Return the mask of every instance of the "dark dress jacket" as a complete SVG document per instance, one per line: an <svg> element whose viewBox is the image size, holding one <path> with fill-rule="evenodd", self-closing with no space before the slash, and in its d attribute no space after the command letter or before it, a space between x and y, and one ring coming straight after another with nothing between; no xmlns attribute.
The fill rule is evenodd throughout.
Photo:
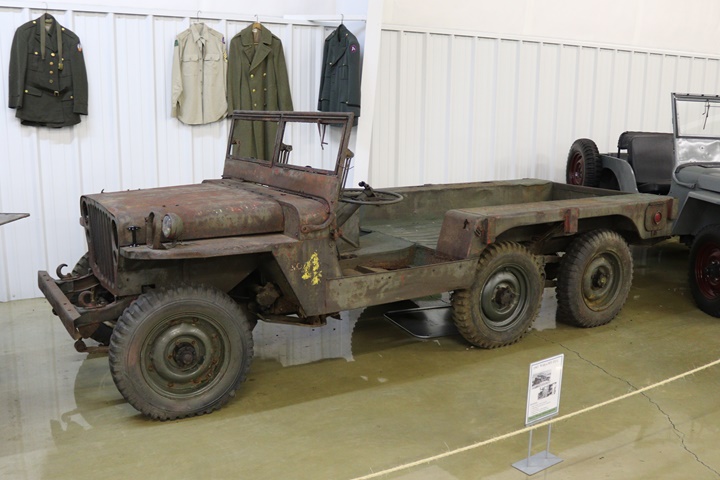
<svg viewBox="0 0 720 480"><path fill-rule="evenodd" d="M360 50L358 40L342 23L338 28L329 35L325 41L318 105L318 110L325 112L354 112L356 119L360 114L360 80L361 76L360 61Z"/></svg>
<svg viewBox="0 0 720 480"><path fill-rule="evenodd" d="M59 25L51 15L45 14L21 26L16 30L11 49L9 79L9 107L17 110L16 115L24 125L58 127L74 125L80 122L80 115L88 115L88 87L86 70L80 40L73 32ZM45 32L45 52L41 48L42 43L41 30L46 24L50 27Z"/></svg>

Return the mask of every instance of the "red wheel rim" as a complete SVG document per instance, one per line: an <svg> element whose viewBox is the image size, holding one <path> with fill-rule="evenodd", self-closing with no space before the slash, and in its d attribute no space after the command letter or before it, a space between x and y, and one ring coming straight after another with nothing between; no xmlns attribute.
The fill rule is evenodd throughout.
<svg viewBox="0 0 720 480"><path fill-rule="evenodd" d="M584 175L584 162L582 154L579 152L575 152L572 157L570 161L569 175L568 182L573 185L583 185Z"/></svg>
<svg viewBox="0 0 720 480"><path fill-rule="evenodd" d="M700 292L704 296L709 299L715 299L720 293L720 246L713 242L708 242L701 247L696 257L694 267L696 283Z"/></svg>

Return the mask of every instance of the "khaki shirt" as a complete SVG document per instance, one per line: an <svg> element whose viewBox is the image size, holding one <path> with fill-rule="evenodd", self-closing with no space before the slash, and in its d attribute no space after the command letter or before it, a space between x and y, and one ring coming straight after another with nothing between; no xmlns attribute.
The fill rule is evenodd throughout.
<svg viewBox="0 0 720 480"><path fill-rule="evenodd" d="M214 122L225 117L227 113L226 86L227 70L227 55L223 35L201 23L196 23L178 35L175 41L172 74L172 117L176 117L185 124L195 125Z"/></svg>

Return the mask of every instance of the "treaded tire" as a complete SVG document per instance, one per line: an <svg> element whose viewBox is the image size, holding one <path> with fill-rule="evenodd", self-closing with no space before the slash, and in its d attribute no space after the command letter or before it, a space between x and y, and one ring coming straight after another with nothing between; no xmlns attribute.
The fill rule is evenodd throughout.
<svg viewBox="0 0 720 480"><path fill-rule="evenodd" d="M579 237L570 244L560 263L556 291L558 305L555 318L561 322L587 328L600 326L608 323L619 313L627 298L632 283L633 267L631 252L626 242L618 233L608 230L594 230Z"/></svg>
<svg viewBox="0 0 720 480"><path fill-rule="evenodd" d="M690 252L689 273L689 285L694 300L699 309L707 314L716 317L720 317L720 225L710 225L703 228L693 241Z"/></svg>
<svg viewBox="0 0 720 480"><path fill-rule="evenodd" d="M109 359L111 374L119 391L131 405L144 414L155 419L168 420L209 413L222 407L234 396L239 384L245 380L253 354L253 342L246 312L228 296L215 288L206 286L181 286L170 289L162 289L141 295L119 318L110 342Z"/></svg>
<svg viewBox="0 0 720 480"><path fill-rule="evenodd" d="M582 138L575 141L569 150L566 167L566 183L573 185L581 185L593 187L598 187L600 182L600 173L602 169L602 161L597 146L593 140Z"/></svg>
<svg viewBox="0 0 720 480"><path fill-rule="evenodd" d="M494 348L508 345L516 342L526 334L538 314L544 288L544 275L541 261L520 244L509 242L504 242L488 246L479 258L474 282L469 289L454 291L452 298L454 323L464 338L473 345L483 348Z"/></svg>
<svg viewBox="0 0 720 480"><path fill-rule="evenodd" d="M89 336L100 344L105 346L109 345L110 339L113 331L113 327L105 323L100 323L95 331ZM91 272L91 268L89 256L89 252L86 252L76 263L71 273L72 276L84 276Z"/></svg>
<svg viewBox="0 0 720 480"><path fill-rule="evenodd" d="M76 263L71 273L72 276L83 276L88 274L91 269L89 257L89 252L86 252Z"/></svg>

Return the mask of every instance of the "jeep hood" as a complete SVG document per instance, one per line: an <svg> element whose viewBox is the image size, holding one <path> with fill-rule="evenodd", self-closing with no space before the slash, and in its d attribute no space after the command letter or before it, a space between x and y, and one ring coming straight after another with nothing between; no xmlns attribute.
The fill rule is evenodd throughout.
<svg viewBox="0 0 720 480"><path fill-rule="evenodd" d="M282 206L270 196L243 188L241 184L232 186L215 183L198 184L88 195L81 198L81 209L86 222L90 220L90 225L97 225L105 223L91 220L87 216L102 215L109 216L116 226L119 247L133 244L133 237L129 227L138 227L135 238L140 245L146 243L147 232L145 219L153 211L162 216L168 213L175 213L182 219L184 228L180 240L190 240L267 233L282 232L284 228L284 220Z"/></svg>

